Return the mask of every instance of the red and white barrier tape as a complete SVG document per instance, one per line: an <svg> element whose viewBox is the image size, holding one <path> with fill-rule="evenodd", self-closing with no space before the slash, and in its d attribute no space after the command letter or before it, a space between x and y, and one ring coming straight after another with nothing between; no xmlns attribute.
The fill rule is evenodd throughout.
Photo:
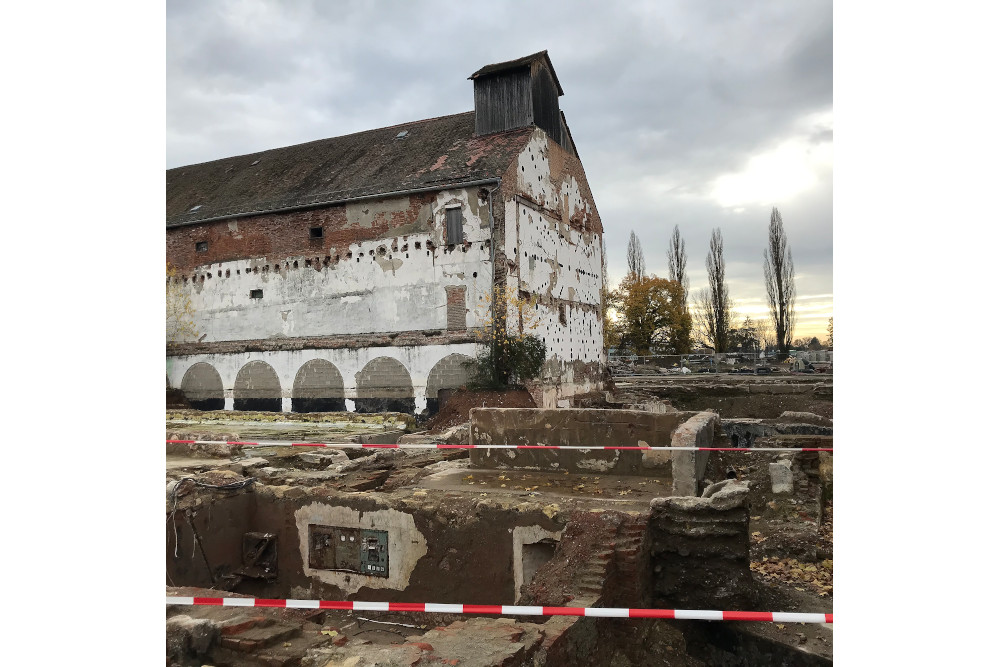
<svg viewBox="0 0 1000 667"><path fill-rule="evenodd" d="M395 449L534 449L586 451L597 450L633 450L682 451L735 451L758 452L818 452L823 451L832 452L834 448L776 448L717 447L631 446L567 446L545 445L479 445L422 443L412 444L372 444L350 443L307 443L272 441L249 442L239 441L218 441L166 439L167 444L197 444L220 445L312 447L345 449L352 448Z"/></svg>
<svg viewBox="0 0 1000 667"><path fill-rule="evenodd" d="M813 613L737 611L623 608L522 606L375 602L238 598L177 597L166 596L166 605L192 605L313 609L328 609L362 611L409 612L463 614L481 614L543 616L570 616L636 618L657 618L718 621L752 621L794 623L833 623L833 613Z"/></svg>

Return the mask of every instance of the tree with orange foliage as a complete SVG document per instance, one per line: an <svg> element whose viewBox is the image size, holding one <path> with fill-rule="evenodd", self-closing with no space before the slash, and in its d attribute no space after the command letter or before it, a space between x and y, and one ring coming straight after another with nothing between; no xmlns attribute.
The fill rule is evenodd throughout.
<svg viewBox="0 0 1000 667"><path fill-rule="evenodd" d="M620 315L614 326L621 346L643 355L648 354L653 346L668 348L675 354L685 354L691 351L691 339L692 319L685 306L685 292L681 283L653 276L645 277L635 273L629 273L616 290L610 294L609 303Z"/></svg>

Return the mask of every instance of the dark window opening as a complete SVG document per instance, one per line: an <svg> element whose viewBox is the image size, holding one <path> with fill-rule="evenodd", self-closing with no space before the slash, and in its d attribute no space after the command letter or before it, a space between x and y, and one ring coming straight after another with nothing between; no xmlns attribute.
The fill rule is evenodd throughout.
<svg viewBox="0 0 1000 667"><path fill-rule="evenodd" d="M208 244L207 241L202 241L200 242L196 242L196 252L207 252L208 248Z"/></svg>
<svg viewBox="0 0 1000 667"><path fill-rule="evenodd" d="M561 325L566 325L567 323L566 307L563 303L559 308L559 321Z"/></svg>
<svg viewBox="0 0 1000 667"><path fill-rule="evenodd" d="M311 227L309 230L310 238L317 239L323 238L324 233L322 227Z"/></svg>
<svg viewBox="0 0 1000 667"><path fill-rule="evenodd" d="M460 243L464 241L464 237L462 223L462 208L451 208L446 210L446 236L449 245Z"/></svg>
<svg viewBox="0 0 1000 667"><path fill-rule="evenodd" d="M255 289L250 291L250 299L263 299L263 293L262 289Z"/></svg>

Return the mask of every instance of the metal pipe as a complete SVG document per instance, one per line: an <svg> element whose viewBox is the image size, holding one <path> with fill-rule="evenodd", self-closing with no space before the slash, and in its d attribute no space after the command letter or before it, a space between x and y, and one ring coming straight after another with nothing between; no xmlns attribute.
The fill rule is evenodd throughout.
<svg viewBox="0 0 1000 667"><path fill-rule="evenodd" d="M495 179L496 187L489 191L487 197L490 220L491 248L491 310L493 310L491 318L491 341L495 339L496 315L496 296L495 292L496 272L496 259L495 248L496 244L495 235L495 223L492 202L492 196L501 186L501 179Z"/></svg>

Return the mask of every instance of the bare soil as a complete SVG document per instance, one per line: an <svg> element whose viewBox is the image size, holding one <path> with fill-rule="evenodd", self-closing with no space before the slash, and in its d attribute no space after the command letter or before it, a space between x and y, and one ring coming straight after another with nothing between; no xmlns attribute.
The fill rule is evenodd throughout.
<svg viewBox="0 0 1000 667"><path fill-rule="evenodd" d="M458 425L469 421L469 411L473 408L487 407L500 408L535 408L536 404L528 391L522 388L513 388L501 391L488 391L484 390L476 391L455 391L448 399L437 414L427 422L426 429L433 433L440 433Z"/></svg>

